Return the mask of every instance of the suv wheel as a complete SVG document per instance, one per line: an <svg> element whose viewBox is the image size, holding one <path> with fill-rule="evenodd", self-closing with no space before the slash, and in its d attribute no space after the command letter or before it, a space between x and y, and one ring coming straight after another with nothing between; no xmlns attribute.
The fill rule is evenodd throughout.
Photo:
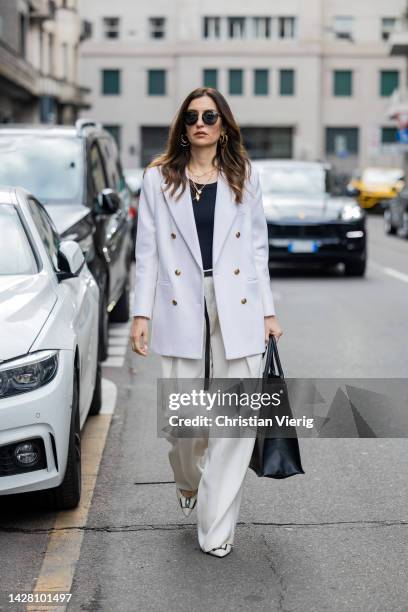
<svg viewBox="0 0 408 612"><path fill-rule="evenodd" d="M366 257L365 259L345 262L345 276L364 276L366 268Z"/></svg>
<svg viewBox="0 0 408 612"><path fill-rule="evenodd" d="M98 361L103 361L107 359L108 353L108 346L109 324L109 314L107 311L107 288L105 283L104 285L103 291L100 295L100 304L99 327L98 352Z"/></svg>
<svg viewBox="0 0 408 612"><path fill-rule="evenodd" d="M130 316L129 297L129 278L127 278L126 283L121 296L110 315L110 321L117 323L124 323L128 322Z"/></svg>
<svg viewBox="0 0 408 612"><path fill-rule="evenodd" d="M73 387L73 395L71 417L71 422L69 436L68 453L66 469L63 481L59 486L50 491L52 508L56 510L62 510L71 509L77 507L79 503L81 494L81 438L80 427L79 404L79 377L75 367Z"/></svg>
<svg viewBox="0 0 408 612"><path fill-rule="evenodd" d="M94 391L89 411L89 415L96 415L100 412L102 404L102 380L101 365L98 361L97 368L96 377Z"/></svg>

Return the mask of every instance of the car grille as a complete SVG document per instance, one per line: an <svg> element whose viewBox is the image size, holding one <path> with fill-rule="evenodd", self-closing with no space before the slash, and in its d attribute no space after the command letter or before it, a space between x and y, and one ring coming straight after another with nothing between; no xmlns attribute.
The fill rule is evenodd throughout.
<svg viewBox="0 0 408 612"><path fill-rule="evenodd" d="M16 442L0 447L0 477L9 476L28 472L43 469L47 467L46 462L46 458L44 444L42 438L29 439L30 442L35 442L40 449L40 461L33 467L22 468L15 463L13 456L14 449L20 444L25 440Z"/></svg>
<svg viewBox="0 0 408 612"><path fill-rule="evenodd" d="M268 226L268 233L270 238L306 238L310 239L319 238L328 238L343 237L344 229L334 224L309 224L305 225L295 224L274 224L270 223Z"/></svg>

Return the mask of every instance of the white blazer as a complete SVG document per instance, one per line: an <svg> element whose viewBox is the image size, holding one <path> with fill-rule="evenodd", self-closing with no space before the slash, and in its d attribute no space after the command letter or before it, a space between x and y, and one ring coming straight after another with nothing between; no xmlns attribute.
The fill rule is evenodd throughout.
<svg viewBox="0 0 408 612"><path fill-rule="evenodd" d="M158 167L151 167L145 171L139 204L136 249L135 279L132 312L132 316L144 316L152 319L150 349L162 355L199 359L203 356L203 340L205 331L203 267L189 185L178 201L165 190L164 178ZM258 171L252 166L251 180L245 186L243 202L235 204L233 193L224 175L220 173L217 186L213 242L213 279L219 320L227 360L262 353L265 349L264 316L276 314L269 276L268 257L269 251L267 225L263 207Z"/></svg>

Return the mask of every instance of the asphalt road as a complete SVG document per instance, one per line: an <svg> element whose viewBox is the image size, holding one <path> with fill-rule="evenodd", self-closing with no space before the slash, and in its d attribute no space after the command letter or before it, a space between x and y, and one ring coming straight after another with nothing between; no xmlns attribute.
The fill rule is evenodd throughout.
<svg viewBox="0 0 408 612"><path fill-rule="evenodd" d="M201 553L196 540L195 513L185 519L176 505L175 489L167 457L168 443L156 435L156 378L161 375L158 355L141 358L116 341L129 330L112 327L110 359L104 366L103 378L116 384L116 401L89 512L72 513L62 521L25 496L12 501L1 499L0 534L1 610L25 609L5 604L7 592L32 591L59 546L61 570L73 575L69 610L127 611L142 610L167 611L250 610L292 612L397 612L408 611L407 571L408 517L408 442L403 439L302 439L300 443L305 474L283 481L260 479L248 471L233 554L222 560ZM369 264L365 279L343 277L341 271L317 272L272 270L272 284L279 318L284 334L278 344L286 377L399 377L408 379L408 241L383 235L381 217L369 217ZM70 542L80 534L76 553ZM92 458L92 436L87 451ZM58 541L64 535L63 549Z"/></svg>

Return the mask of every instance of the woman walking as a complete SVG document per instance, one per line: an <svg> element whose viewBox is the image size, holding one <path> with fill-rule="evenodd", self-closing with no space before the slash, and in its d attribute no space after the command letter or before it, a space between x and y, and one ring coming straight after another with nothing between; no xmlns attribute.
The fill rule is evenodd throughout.
<svg viewBox="0 0 408 612"><path fill-rule="evenodd" d="M245 378L262 376L262 356L271 333L278 339L283 333L277 321L269 277L267 228L258 176L243 146L240 131L227 102L220 92L211 88L198 88L190 93L182 104L171 127L166 151L152 162L145 171L140 202L136 246L136 264L131 338L133 350L144 357L148 351L148 320L152 319L151 348L161 355L162 378ZM232 551L244 480L251 456L255 438L205 438L168 437L171 444L169 458L174 474L178 502L184 514L188 516L197 505L198 540L202 551L222 558Z"/></svg>

